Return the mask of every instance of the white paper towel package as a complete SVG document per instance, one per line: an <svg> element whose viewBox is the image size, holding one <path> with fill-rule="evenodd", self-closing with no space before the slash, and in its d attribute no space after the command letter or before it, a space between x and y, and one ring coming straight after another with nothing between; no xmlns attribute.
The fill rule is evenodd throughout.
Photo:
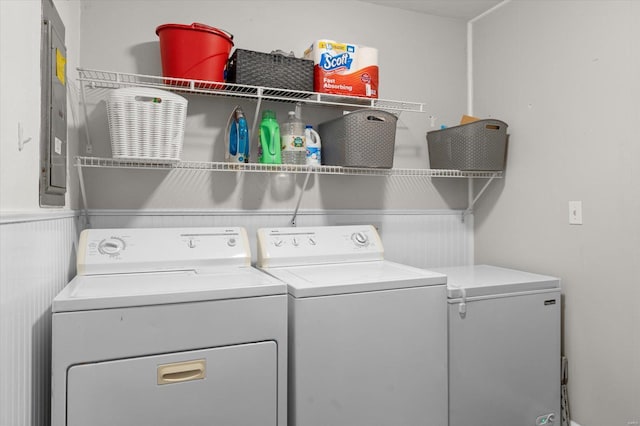
<svg viewBox="0 0 640 426"><path fill-rule="evenodd" d="M324 93L365 97L372 98L378 98L378 50L375 48L346 43L342 43L329 40L317 40L305 51L304 58L314 60L314 91Z"/></svg>

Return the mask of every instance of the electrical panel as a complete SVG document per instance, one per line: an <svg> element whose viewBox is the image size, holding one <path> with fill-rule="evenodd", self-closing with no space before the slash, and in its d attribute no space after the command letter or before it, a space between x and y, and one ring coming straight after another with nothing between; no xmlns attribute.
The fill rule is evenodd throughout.
<svg viewBox="0 0 640 426"><path fill-rule="evenodd" d="M42 0L41 76L42 96L40 166L40 206L64 206L67 181L67 86L66 61L67 55L65 44L65 27L51 0Z"/></svg>

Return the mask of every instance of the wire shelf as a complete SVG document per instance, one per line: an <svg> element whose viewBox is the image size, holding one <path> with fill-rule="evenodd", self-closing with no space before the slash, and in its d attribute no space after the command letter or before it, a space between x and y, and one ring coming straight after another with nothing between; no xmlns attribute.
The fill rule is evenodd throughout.
<svg viewBox="0 0 640 426"><path fill-rule="evenodd" d="M200 162L196 161L164 162L159 162L139 160L134 161L118 159L78 156L75 161L78 166L92 168L144 169L173 170L216 171L245 172L314 174L329 175L358 175L381 176L414 176L460 178L502 178L502 172L496 171L469 171L434 169L406 169L398 168L388 169L329 166L325 165L321 166L293 165L284 164L278 165L254 163Z"/></svg>
<svg viewBox="0 0 640 426"><path fill-rule="evenodd" d="M78 68L79 81L84 82L90 88L104 88L111 89L125 87L150 87L173 91L179 93L229 97L242 98L252 98L286 102L300 102L310 104L366 108L376 108L391 111L404 112L402 111L425 113L425 105L421 103L376 99L283 89L227 83L185 79L154 76Z"/></svg>

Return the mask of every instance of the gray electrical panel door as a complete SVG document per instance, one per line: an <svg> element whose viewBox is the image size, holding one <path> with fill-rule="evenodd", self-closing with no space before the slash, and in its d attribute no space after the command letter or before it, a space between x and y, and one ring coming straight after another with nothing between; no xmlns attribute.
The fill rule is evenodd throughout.
<svg viewBox="0 0 640 426"><path fill-rule="evenodd" d="M40 164L40 206L64 206L65 200L67 173L67 102L66 89L67 85L66 66L65 28L51 0L42 0L43 13L42 28L41 63L42 95L42 106Z"/></svg>

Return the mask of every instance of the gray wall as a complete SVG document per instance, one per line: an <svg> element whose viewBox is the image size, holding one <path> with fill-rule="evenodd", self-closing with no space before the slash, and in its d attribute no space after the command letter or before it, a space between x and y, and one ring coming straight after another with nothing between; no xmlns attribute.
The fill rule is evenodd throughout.
<svg viewBox="0 0 640 426"><path fill-rule="evenodd" d="M81 55L83 67L155 75L161 74L158 38L154 31L160 24L201 22L233 32L235 47L266 52L277 49L292 51L299 56L315 40L325 38L377 47L379 51L381 98L426 103L428 113L404 113L400 116L396 140L395 167L428 168L425 132L432 129L429 115L435 116L434 127L457 122L465 109L466 27L463 21L418 14L356 1L162 1L153 3L140 1L82 1ZM111 171L102 169L87 172L87 188L90 208L214 208L250 210L292 208L304 180L252 174L181 172L169 174L165 172ZM444 209L465 207L467 183L460 179L426 179L314 176L302 204L302 209L400 209ZM183 159L201 161L222 161L224 157L223 131L233 105L240 104L252 120L256 103L230 99L190 96ZM97 106L88 113L95 155L111 156L103 104L98 93L91 100ZM303 108L303 118L312 125L340 115L341 108ZM279 119L283 119L291 105L266 103L263 107L275 109Z"/></svg>
<svg viewBox="0 0 640 426"><path fill-rule="evenodd" d="M476 263L490 263L561 276L564 296L564 351L570 363L569 390L573 419L583 426L625 426L640 421L640 234L640 141L637 130L640 119L640 1L512 1L474 25L474 111L477 115L501 118L509 123L511 134L506 178L490 189L478 206L475 217ZM582 200L584 225L568 225L568 200Z"/></svg>

